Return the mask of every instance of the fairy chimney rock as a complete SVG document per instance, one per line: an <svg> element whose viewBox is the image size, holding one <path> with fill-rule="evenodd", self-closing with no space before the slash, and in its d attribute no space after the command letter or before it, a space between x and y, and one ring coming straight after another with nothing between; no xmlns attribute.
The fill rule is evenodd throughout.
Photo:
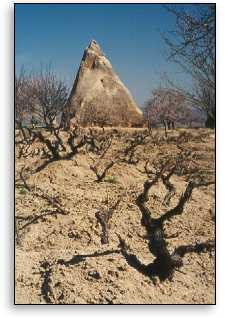
<svg viewBox="0 0 228 318"><path fill-rule="evenodd" d="M83 125L94 125L131 126L136 126L142 124L142 111L139 109L129 91L124 85L114 71L110 62L103 53L100 47L96 41L92 40L89 46L85 49L76 78L69 98L65 106L62 117L62 124L65 128L69 127L71 122L78 122Z"/></svg>

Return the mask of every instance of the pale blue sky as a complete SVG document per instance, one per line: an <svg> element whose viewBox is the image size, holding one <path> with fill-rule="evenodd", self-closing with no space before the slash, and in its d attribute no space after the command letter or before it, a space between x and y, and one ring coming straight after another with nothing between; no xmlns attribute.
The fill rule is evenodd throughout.
<svg viewBox="0 0 228 318"><path fill-rule="evenodd" d="M160 33L174 30L175 24L175 18L161 5L153 4L54 4L16 4L15 8L16 46L16 72L23 65L29 70L38 70L41 63L46 64L52 63L53 70L66 81L71 88L85 48L92 39L96 39L111 62L113 67L124 83L130 90L137 103L142 106L149 96L152 89L160 85L162 73L167 73L170 78L185 85L191 85L191 82L177 65L166 60L166 48ZM184 5L190 10L192 9L192 5Z"/></svg>

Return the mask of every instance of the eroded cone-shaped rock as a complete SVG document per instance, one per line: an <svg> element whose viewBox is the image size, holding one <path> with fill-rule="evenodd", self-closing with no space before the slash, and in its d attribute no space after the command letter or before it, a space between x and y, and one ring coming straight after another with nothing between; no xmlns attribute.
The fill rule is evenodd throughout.
<svg viewBox="0 0 228 318"><path fill-rule="evenodd" d="M68 128L71 122L77 122L83 125L99 125L104 126L108 125L117 126L137 126L142 124L142 113L134 101L130 93L113 70L110 62L104 55L96 41L93 40L85 51L77 75L68 101L64 109L62 117L62 126Z"/></svg>

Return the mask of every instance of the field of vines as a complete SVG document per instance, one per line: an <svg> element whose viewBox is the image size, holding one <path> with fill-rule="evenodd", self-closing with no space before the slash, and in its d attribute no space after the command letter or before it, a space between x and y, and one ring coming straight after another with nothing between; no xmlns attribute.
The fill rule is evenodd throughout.
<svg viewBox="0 0 228 318"><path fill-rule="evenodd" d="M207 129L181 129L171 130L165 135L162 129L149 130L140 128L87 128L75 127L68 131L55 129L51 132L41 129L24 129L15 131L15 240L16 260L15 277L16 303L29 304L174 304L214 303L215 294L214 285L214 261L215 245L214 241L215 219L214 198L215 184L214 131Z"/></svg>

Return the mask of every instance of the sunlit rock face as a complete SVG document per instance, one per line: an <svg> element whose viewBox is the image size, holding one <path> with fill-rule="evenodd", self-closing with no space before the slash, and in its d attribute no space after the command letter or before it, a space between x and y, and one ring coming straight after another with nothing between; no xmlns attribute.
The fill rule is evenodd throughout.
<svg viewBox="0 0 228 318"><path fill-rule="evenodd" d="M75 81L69 98L63 112L62 119L62 126L68 128L73 123L79 123L86 126L92 125L105 126L123 126L127 127L132 126L140 126L143 118L141 110L139 109L129 91L124 85L114 71L110 62L103 53L100 47L95 40L92 40L89 46L85 49Z"/></svg>

